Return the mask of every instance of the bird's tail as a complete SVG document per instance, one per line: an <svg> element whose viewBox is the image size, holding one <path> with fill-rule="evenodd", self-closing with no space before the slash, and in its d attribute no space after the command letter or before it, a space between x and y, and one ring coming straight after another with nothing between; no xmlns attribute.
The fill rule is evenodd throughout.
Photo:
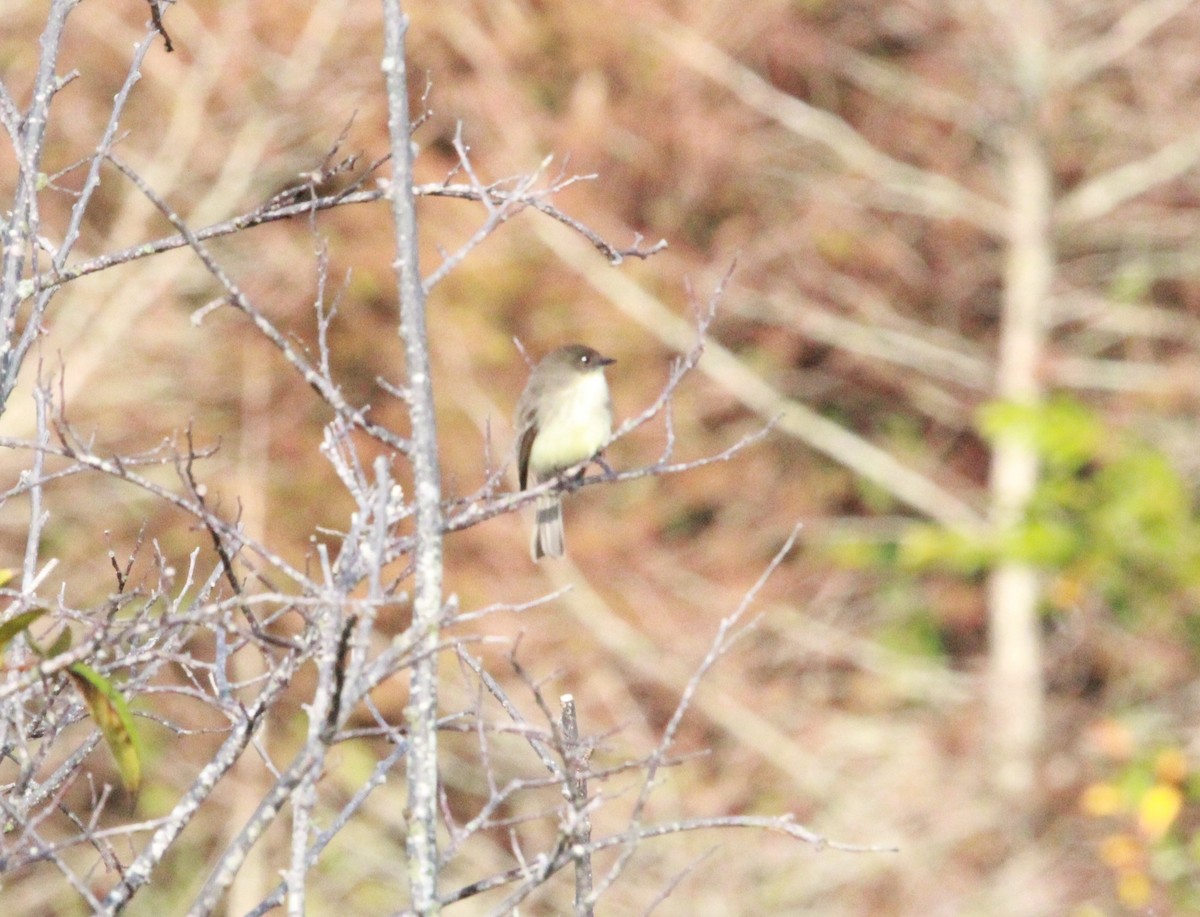
<svg viewBox="0 0 1200 917"><path fill-rule="evenodd" d="M538 497L535 504L536 510L536 520L531 543L531 556L536 563L542 556L554 558L561 557L565 554L565 538L561 498L561 494L549 494Z"/></svg>

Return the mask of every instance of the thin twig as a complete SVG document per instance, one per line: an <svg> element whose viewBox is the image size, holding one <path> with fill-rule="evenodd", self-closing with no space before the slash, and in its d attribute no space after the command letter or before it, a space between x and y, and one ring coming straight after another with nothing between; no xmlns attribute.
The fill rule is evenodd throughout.
<svg viewBox="0 0 1200 917"><path fill-rule="evenodd" d="M591 823L588 808L588 788L587 781L590 751L580 740L576 707L573 695L566 694L561 697L561 730L566 781L564 792L569 804L567 811L570 817L567 827L571 840L575 871L575 912L578 917L592 917L594 910L592 898L593 884L592 862L589 847L591 840Z"/></svg>

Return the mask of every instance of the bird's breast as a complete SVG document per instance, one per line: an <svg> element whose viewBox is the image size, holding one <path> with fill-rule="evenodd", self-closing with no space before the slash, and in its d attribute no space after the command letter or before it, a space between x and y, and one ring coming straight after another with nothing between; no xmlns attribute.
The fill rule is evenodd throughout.
<svg viewBox="0 0 1200 917"><path fill-rule="evenodd" d="M532 445L529 464L540 475L569 467L593 457L611 434L612 418L610 398L605 378L601 372L593 372L582 376L579 380L558 395L541 413L538 419L538 433Z"/></svg>

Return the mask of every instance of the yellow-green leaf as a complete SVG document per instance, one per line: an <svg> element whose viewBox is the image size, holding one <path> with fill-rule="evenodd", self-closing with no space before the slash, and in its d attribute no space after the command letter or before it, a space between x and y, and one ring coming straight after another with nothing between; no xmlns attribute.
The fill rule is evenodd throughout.
<svg viewBox="0 0 1200 917"><path fill-rule="evenodd" d="M8 621L0 625L0 654L4 651L13 638L27 629L33 622L47 612L45 608L34 608L17 615Z"/></svg>
<svg viewBox="0 0 1200 917"><path fill-rule="evenodd" d="M45 649L40 651L43 657L49 659L61 654L70 648L72 644L72 632L65 627L50 646Z"/></svg>
<svg viewBox="0 0 1200 917"><path fill-rule="evenodd" d="M118 767L125 789L135 795L140 785L141 771L141 743L126 701L112 683L89 666L78 663L71 666L68 671L111 751Z"/></svg>
<svg viewBox="0 0 1200 917"><path fill-rule="evenodd" d="M16 571L10 568L0 568L0 588L2 588L12 581L16 575Z"/></svg>

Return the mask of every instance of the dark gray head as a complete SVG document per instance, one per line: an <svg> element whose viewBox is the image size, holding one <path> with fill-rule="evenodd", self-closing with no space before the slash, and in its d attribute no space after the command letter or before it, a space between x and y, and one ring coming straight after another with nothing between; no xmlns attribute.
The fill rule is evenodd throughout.
<svg viewBox="0 0 1200 917"><path fill-rule="evenodd" d="M603 356L593 348L580 344L567 344L549 353L535 368L535 373L545 374L547 370L554 375L564 372L585 372L600 370L616 361L614 359Z"/></svg>

